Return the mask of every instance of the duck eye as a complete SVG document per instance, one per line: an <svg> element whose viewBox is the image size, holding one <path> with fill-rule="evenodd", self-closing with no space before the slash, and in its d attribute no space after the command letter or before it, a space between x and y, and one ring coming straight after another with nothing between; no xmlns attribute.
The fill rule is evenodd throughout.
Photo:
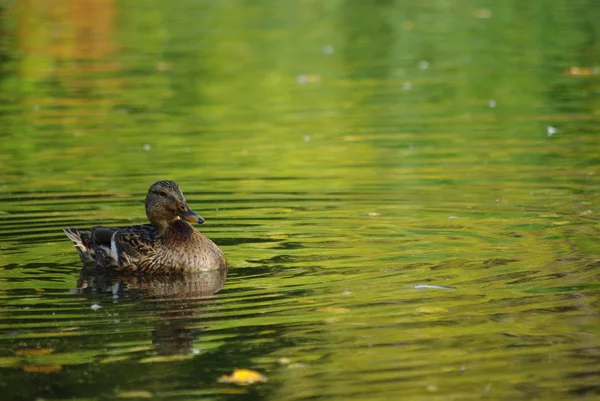
<svg viewBox="0 0 600 401"><path fill-rule="evenodd" d="M181 206L178 208L182 211L186 211L186 207L182 205L183 206Z"/></svg>
<svg viewBox="0 0 600 401"><path fill-rule="evenodd" d="M167 196L166 192L162 191L160 191L159 190L158 195L162 197L166 197Z"/></svg>

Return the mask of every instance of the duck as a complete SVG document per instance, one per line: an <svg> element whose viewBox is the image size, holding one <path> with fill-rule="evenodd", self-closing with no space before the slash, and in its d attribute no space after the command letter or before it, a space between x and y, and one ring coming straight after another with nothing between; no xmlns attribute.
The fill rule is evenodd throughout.
<svg viewBox="0 0 600 401"><path fill-rule="evenodd" d="M150 224L137 225L113 228L97 226L88 231L81 230L70 227L63 229L68 238L72 241L84 265L95 265L99 267L113 269L118 272L127 272L154 275L164 275L174 273L196 273L228 268L227 258L215 243L197 230L191 223L202 224L205 220L189 207L179 186L174 181L162 180L156 182L149 188L145 201L146 214Z"/></svg>

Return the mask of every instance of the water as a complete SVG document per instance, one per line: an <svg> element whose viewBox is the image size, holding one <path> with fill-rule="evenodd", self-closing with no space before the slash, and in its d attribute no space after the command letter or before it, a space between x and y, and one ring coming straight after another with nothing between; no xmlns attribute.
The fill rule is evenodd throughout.
<svg viewBox="0 0 600 401"><path fill-rule="evenodd" d="M143 8L126 1L0 1L0 390L6 400L199 399L347 400L432 399L591 399L598 397L599 319L599 99L600 10L594 1L415 3L388 1L305 1L300 3L223 1L147 1ZM200 229L223 249L231 265L229 271L181 279L118 278L84 270L61 228L145 223L143 200L148 187L159 178L178 181L192 207L207 220ZM238 367L256 370L267 377L269 382L245 387L218 381Z"/></svg>

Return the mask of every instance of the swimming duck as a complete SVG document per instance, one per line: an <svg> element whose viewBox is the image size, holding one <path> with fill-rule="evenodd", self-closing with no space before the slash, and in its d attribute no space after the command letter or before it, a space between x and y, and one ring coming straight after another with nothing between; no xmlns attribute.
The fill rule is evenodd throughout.
<svg viewBox="0 0 600 401"><path fill-rule="evenodd" d="M191 273L227 268L227 260L216 244L202 234L188 222L203 224L204 220L189 207L178 185L174 181L162 180L151 185L145 200L146 214L151 224L113 228L98 226L86 231L70 228L64 229L65 234L72 240L84 264L95 264L102 267L110 267L120 271L138 272L148 274Z"/></svg>

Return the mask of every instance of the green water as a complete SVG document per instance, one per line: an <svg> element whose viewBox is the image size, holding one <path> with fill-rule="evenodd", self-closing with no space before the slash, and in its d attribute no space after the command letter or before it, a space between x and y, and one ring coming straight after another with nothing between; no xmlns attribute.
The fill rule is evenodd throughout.
<svg viewBox="0 0 600 401"><path fill-rule="evenodd" d="M503 400L592 399L600 397L600 208L600 8L595 0L502 1L250 1L0 0L0 399L12 400L210 399L215 400ZM199 228L222 248L231 264L226 281L224 271L186 279L109 278L85 271L61 228L145 224L143 201L148 187L159 178L178 181L189 203L207 222ZM267 377L269 382L245 387L218 381L237 368L254 369Z"/></svg>

